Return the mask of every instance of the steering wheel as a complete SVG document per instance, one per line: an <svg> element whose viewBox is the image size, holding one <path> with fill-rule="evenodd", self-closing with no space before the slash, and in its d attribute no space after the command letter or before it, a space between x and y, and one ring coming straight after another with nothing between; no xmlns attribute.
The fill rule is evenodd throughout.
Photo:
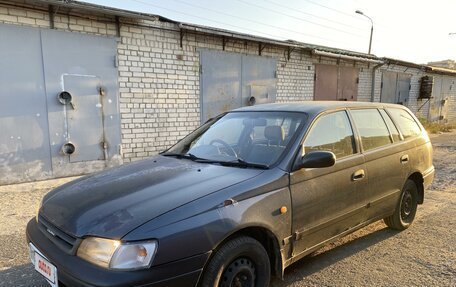
<svg viewBox="0 0 456 287"><path fill-rule="evenodd" d="M230 153L230 155L234 156L234 157L238 158L236 151L227 143L221 139L214 139L208 144L213 145L214 143L218 143L224 146Z"/></svg>

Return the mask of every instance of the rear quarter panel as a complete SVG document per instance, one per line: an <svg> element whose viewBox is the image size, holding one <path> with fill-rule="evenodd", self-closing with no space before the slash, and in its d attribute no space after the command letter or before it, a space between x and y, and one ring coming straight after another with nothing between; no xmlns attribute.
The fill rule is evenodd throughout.
<svg viewBox="0 0 456 287"><path fill-rule="evenodd" d="M432 183L434 175L433 154L433 149L431 141L425 129L421 123L415 115L408 110L408 111L419 125L422 131L420 136L414 140L415 148L410 154L410 164L411 174L415 172L419 172L424 178L424 188L426 188Z"/></svg>
<svg viewBox="0 0 456 287"><path fill-rule="evenodd" d="M415 145L414 149L410 153L410 174L418 172L425 178L424 184L424 188L426 188L432 183L434 171L433 160L433 151L432 144L427 135L426 134L414 140Z"/></svg>

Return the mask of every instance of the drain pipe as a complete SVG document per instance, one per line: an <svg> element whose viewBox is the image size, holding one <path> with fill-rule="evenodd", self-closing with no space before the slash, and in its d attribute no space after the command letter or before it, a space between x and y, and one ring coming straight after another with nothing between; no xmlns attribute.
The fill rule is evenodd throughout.
<svg viewBox="0 0 456 287"><path fill-rule="evenodd" d="M383 62L373 67L372 76L371 93L371 102L374 102L375 100L375 85L376 75L375 77L376 71L377 69L386 64L387 63Z"/></svg>

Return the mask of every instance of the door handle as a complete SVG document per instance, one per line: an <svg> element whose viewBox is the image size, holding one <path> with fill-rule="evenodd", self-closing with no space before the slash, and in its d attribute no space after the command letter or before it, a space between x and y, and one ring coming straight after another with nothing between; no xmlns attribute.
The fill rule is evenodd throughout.
<svg viewBox="0 0 456 287"><path fill-rule="evenodd" d="M363 169L359 169L361 170L358 170L352 174L352 179L353 181L357 181L361 180L365 177L365 173Z"/></svg>
<svg viewBox="0 0 456 287"><path fill-rule="evenodd" d="M407 155L402 155L400 159L400 162L403 164L407 163L409 160L409 156Z"/></svg>

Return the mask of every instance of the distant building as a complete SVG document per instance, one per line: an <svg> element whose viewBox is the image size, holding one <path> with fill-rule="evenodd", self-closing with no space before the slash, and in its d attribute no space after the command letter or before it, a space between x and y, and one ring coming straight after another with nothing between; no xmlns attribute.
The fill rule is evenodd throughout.
<svg viewBox="0 0 456 287"><path fill-rule="evenodd" d="M448 60L437 61L433 62L429 62L428 65L431 66L444 68L456 70L456 61L448 59Z"/></svg>

